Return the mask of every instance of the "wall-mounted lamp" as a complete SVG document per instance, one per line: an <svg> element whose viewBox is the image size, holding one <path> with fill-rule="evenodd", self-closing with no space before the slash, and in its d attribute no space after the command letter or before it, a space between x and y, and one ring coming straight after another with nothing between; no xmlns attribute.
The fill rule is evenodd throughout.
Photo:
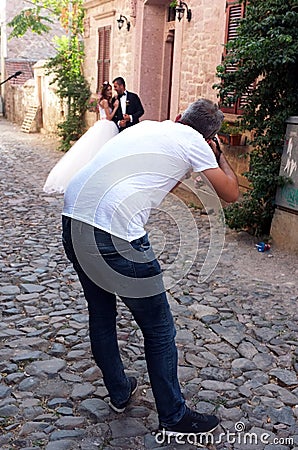
<svg viewBox="0 0 298 450"><path fill-rule="evenodd" d="M118 27L120 31L124 24L124 21L126 21L126 27L128 32L130 29L131 24L130 23L126 17L124 15L120 14L120 18L118 20L117 18L118 26Z"/></svg>
<svg viewBox="0 0 298 450"><path fill-rule="evenodd" d="M176 15L179 21L180 22L184 15L185 8L183 7L186 7L187 12L186 17L189 23L191 21L192 15L191 9L189 9L187 4L184 2L180 0L179 4L175 7Z"/></svg>
<svg viewBox="0 0 298 450"><path fill-rule="evenodd" d="M7 78L7 79L0 83L0 85L4 84L4 83L13 78L15 78L19 76L23 73L22 71L18 71L16 72L12 75Z"/></svg>

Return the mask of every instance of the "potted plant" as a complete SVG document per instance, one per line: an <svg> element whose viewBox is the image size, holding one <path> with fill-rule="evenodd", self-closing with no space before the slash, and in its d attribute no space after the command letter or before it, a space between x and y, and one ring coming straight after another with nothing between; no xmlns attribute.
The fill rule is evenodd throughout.
<svg viewBox="0 0 298 450"><path fill-rule="evenodd" d="M231 145L232 146L236 146L240 145L241 141L242 133L242 129L240 125L236 122L234 123L230 123L224 120L218 134L223 144Z"/></svg>

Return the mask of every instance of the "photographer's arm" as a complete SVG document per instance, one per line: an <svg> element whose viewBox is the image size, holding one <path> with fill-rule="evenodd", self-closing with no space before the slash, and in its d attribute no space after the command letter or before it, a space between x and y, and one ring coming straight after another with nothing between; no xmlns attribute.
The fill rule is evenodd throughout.
<svg viewBox="0 0 298 450"><path fill-rule="evenodd" d="M209 169L202 171L214 188L219 197L228 203L237 201L239 194L239 190L238 181L236 176L233 170L227 161L223 153L221 153L218 159L219 168Z"/></svg>

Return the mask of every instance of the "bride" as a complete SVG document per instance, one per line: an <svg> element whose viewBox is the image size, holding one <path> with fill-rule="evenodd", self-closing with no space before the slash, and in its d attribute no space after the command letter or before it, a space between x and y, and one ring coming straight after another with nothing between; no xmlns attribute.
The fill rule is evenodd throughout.
<svg viewBox="0 0 298 450"><path fill-rule="evenodd" d="M108 82L104 82L100 94L98 106L99 110L99 119L72 147L58 162L53 168L49 174L43 188L44 192L49 193L64 193L65 190L71 178L86 164L93 158L105 143L119 132L117 125L112 120L119 105L119 100L115 100L112 106L112 87Z"/></svg>

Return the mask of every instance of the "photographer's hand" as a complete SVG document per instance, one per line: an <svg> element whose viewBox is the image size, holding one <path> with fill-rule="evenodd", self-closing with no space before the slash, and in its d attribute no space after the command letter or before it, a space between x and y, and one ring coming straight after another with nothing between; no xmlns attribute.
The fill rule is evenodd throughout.
<svg viewBox="0 0 298 450"><path fill-rule="evenodd" d="M222 154L222 151L220 147L219 141L216 136L213 138L207 141L209 145L213 151L214 152L218 165L220 162L220 158Z"/></svg>
<svg viewBox="0 0 298 450"><path fill-rule="evenodd" d="M229 164L220 148L219 143L213 140L207 141L212 149L214 153L219 167L212 169L208 169L203 172L211 183L219 196L228 203L237 201L239 194L239 189L237 177L231 166Z"/></svg>

